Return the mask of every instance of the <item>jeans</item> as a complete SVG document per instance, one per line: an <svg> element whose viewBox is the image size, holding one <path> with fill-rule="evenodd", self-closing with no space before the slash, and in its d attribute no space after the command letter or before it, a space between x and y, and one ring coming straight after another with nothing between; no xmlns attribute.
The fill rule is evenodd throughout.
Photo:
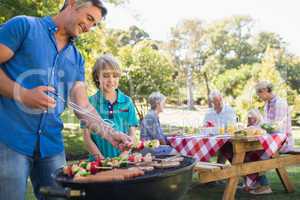
<svg viewBox="0 0 300 200"><path fill-rule="evenodd" d="M65 157L65 153L63 152L58 155L52 157L40 159L42 158L35 159L31 157L21 154L11 149L4 144L0 142L0 200L24 200L27 188L27 181L30 176L33 187L35 195L38 200L44 200L43 196L39 194L40 187L45 186L49 186L58 187L51 175L56 169L63 167L66 163Z"/></svg>
<svg viewBox="0 0 300 200"><path fill-rule="evenodd" d="M262 175L260 176L259 177L259 182L261 186L265 186L269 185L269 182L266 176L267 175Z"/></svg>

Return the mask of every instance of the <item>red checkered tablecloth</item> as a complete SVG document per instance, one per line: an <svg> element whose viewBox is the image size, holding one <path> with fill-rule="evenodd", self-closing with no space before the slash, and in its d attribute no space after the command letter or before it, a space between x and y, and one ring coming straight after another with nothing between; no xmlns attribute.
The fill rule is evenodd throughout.
<svg viewBox="0 0 300 200"><path fill-rule="evenodd" d="M259 142L262 144L263 150L254 151L246 153L245 162L249 162L253 161L264 160L271 158L282 146L287 137L287 135L283 134L273 134L269 135L265 135L258 137ZM255 174L251 174L246 176L245 182L247 186L251 186L255 184L258 180L259 175L260 174L256 173Z"/></svg>
<svg viewBox="0 0 300 200"><path fill-rule="evenodd" d="M217 152L225 143L230 142L230 136L215 136L211 137L197 136L180 136L178 137L168 137L168 140L173 148L175 148L177 152L181 153L183 155L195 157L194 158L199 161L209 161L211 157L215 155ZM261 136L257 137L258 141L262 144L263 150L255 151L246 153L245 162L255 161L260 160L269 159L279 150L286 139L286 134L279 134L273 133L275 134L268 134ZM251 185L255 183L259 174L254 174L247 176L246 181L246 185ZM228 150L227 148L222 149L222 153L226 154L228 159L231 158L227 155L232 155L232 149ZM225 150L228 152L223 152Z"/></svg>
<svg viewBox="0 0 300 200"><path fill-rule="evenodd" d="M229 137L218 137L214 136L214 137L192 136L180 136L178 137L168 137L168 140L173 148L175 148L177 152L181 153L182 155L194 157L196 160L201 161L209 161L210 158L215 155L218 150L231 138Z"/></svg>

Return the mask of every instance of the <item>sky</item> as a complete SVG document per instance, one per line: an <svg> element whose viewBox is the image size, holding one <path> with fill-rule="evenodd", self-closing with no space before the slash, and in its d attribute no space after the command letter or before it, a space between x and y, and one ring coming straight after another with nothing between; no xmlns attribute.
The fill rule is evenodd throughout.
<svg viewBox="0 0 300 200"><path fill-rule="evenodd" d="M217 20L235 15L248 15L254 18L256 31L268 31L278 33L288 44L288 50L296 55L300 55L300 0L185 0L181 1L175 0L129 0L129 3L121 6L115 7L108 5L109 12L106 21L108 27L112 28L125 29L132 25L136 25L149 33L152 39L167 41L170 36L170 28L175 26L180 20L195 18L202 20L208 23Z"/></svg>

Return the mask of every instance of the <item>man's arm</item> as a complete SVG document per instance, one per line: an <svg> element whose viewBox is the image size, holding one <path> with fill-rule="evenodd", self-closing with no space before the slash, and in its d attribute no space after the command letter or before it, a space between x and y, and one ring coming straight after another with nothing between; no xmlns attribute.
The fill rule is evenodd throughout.
<svg viewBox="0 0 300 200"><path fill-rule="evenodd" d="M0 64L7 62L8 60L12 58L14 54L12 50L4 45L0 43Z"/></svg>
<svg viewBox="0 0 300 200"><path fill-rule="evenodd" d="M16 100L31 108L35 108L45 110L48 108L54 108L56 104L54 99L48 96L45 92L50 91L54 91L54 89L50 87L46 86L41 86L31 89L26 89L24 88L19 84L13 81L6 75L4 71L0 68L0 95Z"/></svg>
<svg viewBox="0 0 300 200"><path fill-rule="evenodd" d="M120 133L111 128L111 126L104 122L95 109L89 102L86 92L86 88L84 82L78 81L77 81L73 87L71 91L70 99L81 108L82 108L84 112L79 112L75 110L74 111L79 120L82 121L87 128L95 132L110 142L115 146L119 146L119 148L122 148L122 144L131 143L131 141L130 137L122 133Z"/></svg>
<svg viewBox="0 0 300 200"><path fill-rule="evenodd" d="M30 90L24 88L19 84L9 78L1 68L0 69L0 95L16 100L31 108L45 109L49 108L47 107L54 108L55 106L55 102L53 98L51 98L44 93L48 91L53 91L53 88L52 88L45 86L41 86ZM13 51L4 45L0 44L0 64L7 62L8 60L12 58L14 54Z"/></svg>

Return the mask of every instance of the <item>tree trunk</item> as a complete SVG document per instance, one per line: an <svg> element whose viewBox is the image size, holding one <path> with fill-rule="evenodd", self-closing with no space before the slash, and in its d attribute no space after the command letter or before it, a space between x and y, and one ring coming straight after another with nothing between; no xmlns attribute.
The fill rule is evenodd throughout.
<svg viewBox="0 0 300 200"><path fill-rule="evenodd" d="M188 89L187 98L187 105L189 110L194 110L195 108L194 109L193 93L193 79L192 68L189 64L189 66L187 66L187 91Z"/></svg>
<svg viewBox="0 0 300 200"><path fill-rule="evenodd" d="M208 76L207 75L205 71L203 74L205 82L207 93L208 106L211 108L212 107L212 103L209 98L210 91L209 84Z"/></svg>

